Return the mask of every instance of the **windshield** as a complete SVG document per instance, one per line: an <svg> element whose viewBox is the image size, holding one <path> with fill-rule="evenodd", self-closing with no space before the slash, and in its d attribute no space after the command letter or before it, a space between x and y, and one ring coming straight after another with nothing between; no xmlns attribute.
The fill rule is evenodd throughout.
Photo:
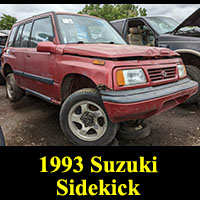
<svg viewBox="0 0 200 200"><path fill-rule="evenodd" d="M59 14L57 15L58 19L58 22L61 34L62 43L66 44L75 43L101 43L120 44L126 44L126 43L122 38L108 22L104 20L90 17L73 15Z"/></svg>
<svg viewBox="0 0 200 200"><path fill-rule="evenodd" d="M178 22L170 18L164 17L151 17L147 18L148 23L156 30L159 34L164 34L168 32L172 32L179 24Z"/></svg>

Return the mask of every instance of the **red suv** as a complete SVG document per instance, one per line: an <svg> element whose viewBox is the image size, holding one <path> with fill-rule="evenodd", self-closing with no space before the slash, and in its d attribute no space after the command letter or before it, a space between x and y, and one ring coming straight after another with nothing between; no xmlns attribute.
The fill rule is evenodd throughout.
<svg viewBox="0 0 200 200"><path fill-rule="evenodd" d="M60 123L63 133L68 137L70 141L78 145L106 145L112 141L116 134L118 129L118 124L125 121L143 119L171 108L183 102L198 91L198 83L187 78L185 67L179 55L171 50L163 48L148 47L140 46L129 46L112 26L105 20L89 16L66 13L61 13L49 12L38 15L16 23L13 27L6 45L5 52L2 57L2 73L6 80L6 89L8 98L12 102L16 102L20 100L25 93L30 93L54 104L61 105L60 118Z"/></svg>

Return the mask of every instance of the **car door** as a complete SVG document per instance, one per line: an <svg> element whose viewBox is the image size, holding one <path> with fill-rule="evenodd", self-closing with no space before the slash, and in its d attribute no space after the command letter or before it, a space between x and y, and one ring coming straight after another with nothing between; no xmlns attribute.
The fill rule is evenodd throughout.
<svg viewBox="0 0 200 200"><path fill-rule="evenodd" d="M140 31L141 36L142 34L144 45L151 46L156 46L156 36L153 30L144 19L135 18L137 19L132 18L128 20L127 20L126 24L126 28L124 30L124 39L126 39L129 32L129 28L132 27L137 27Z"/></svg>
<svg viewBox="0 0 200 200"><path fill-rule="evenodd" d="M52 22L51 16L46 16L48 17L44 17L34 20L30 39L29 44L29 48L27 49L26 62L26 67L24 76L26 77L26 88L28 88L29 92L31 92L37 95L46 99L46 100L50 100L53 94L53 88L54 82L53 77L55 66L55 55L52 54L48 52L37 52L36 48L38 43L42 41L53 41L54 35L53 27Z"/></svg>

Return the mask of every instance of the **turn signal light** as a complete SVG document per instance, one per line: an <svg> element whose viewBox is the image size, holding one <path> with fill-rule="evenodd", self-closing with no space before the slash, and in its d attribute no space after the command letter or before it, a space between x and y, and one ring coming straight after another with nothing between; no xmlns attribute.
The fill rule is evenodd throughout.
<svg viewBox="0 0 200 200"><path fill-rule="evenodd" d="M93 64L98 65L102 65L102 66L106 64L104 63L106 62L98 60L94 60L93 63Z"/></svg>
<svg viewBox="0 0 200 200"><path fill-rule="evenodd" d="M118 70L117 73L117 84L120 86L124 86L125 84L125 82L123 72L122 70Z"/></svg>

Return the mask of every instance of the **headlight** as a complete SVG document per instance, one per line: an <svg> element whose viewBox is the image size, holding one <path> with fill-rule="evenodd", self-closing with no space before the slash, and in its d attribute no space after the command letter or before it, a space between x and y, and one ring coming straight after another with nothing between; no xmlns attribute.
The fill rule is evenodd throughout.
<svg viewBox="0 0 200 200"><path fill-rule="evenodd" d="M186 70L184 65L180 64L177 65L179 76L181 78L187 76Z"/></svg>
<svg viewBox="0 0 200 200"><path fill-rule="evenodd" d="M121 86L136 85L145 83L147 82L146 77L142 69L132 69L128 70L118 70L117 73L117 83L120 87Z"/></svg>

